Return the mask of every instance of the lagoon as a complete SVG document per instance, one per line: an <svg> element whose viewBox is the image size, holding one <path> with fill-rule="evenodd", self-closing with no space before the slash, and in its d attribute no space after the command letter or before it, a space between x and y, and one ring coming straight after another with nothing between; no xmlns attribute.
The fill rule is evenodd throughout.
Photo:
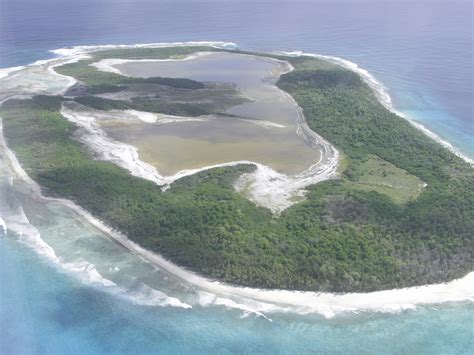
<svg viewBox="0 0 474 355"><path fill-rule="evenodd" d="M200 121L177 121L164 124L149 124L141 122L125 125L108 123L101 125L109 135L118 140L138 147L140 157L145 161L155 166L159 172L165 175L173 175L184 169L197 169L212 165L245 160L252 161L269 166L278 172L291 175L300 173L319 161L321 153L297 134L299 113L293 101L274 85L280 74L289 70L287 63L260 57L222 53L211 53L186 60L152 61L133 61L113 66L125 75L136 77L183 77L204 82L232 84L247 101L239 105L232 106L223 112L229 116L216 115Z"/></svg>

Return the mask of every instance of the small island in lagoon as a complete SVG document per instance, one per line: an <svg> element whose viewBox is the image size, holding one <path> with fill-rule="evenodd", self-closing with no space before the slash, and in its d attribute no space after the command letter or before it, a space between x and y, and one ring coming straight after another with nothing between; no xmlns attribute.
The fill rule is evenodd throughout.
<svg viewBox="0 0 474 355"><path fill-rule="evenodd" d="M4 101L0 113L7 143L29 175L42 186L45 195L69 199L141 246L203 276L232 284L262 288L341 292L362 292L444 282L463 277L472 270L472 236L474 229L474 174L470 164L417 129L408 121L387 109L360 75L328 59L249 52L206 46L178 46L155 48L124 48L92 51L84 58L54 67L56 81L74 78L74 84L60 95L35 95L29 98L14 98Z"/></svg>

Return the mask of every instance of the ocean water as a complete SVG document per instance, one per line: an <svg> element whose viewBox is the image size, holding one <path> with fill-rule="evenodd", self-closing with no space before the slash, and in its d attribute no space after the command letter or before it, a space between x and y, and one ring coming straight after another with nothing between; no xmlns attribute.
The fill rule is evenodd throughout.
<svg viewBox="0 0 474 355"><path fill-rule="evenodd" d="M338 317L328 320L289 315L280 317L271 322L262 318L249 317L241 319L238 311L223 309L198 309L194 310L140 306L115 298L104 292L84 285L70 277L59 272L50 265L37 257L29 248L17 244L7 239L0 239L2 295L2 305L0 312L2 323L2 334L0 351L4 354L24 353L80 353L84 354L105 353L306 353L387 353L466 354L472 351L472 339L466 328L472 325L473 304L454 304L425 308L394 315L367 314Z"/></svg>
<svg viewBox="0 0 474 355"><path fill-rule="evenodd" d="M302 315L291 312L268 313L227 301L208 301L191 286L151 266L104 237L78 218L60 207L30 198L21 184L12 183L7 169L0 159L0 213L13 220L18 219L22 228L0 239L0 354L44 353L284 353L395 353L466 354L474 352L474 302L461 302L412 307L393 313L367 312L342 312L329 319L318 313ZM418 120L469 156L474 157L473 88L472 1L431 0L331 1L218 1L86 0L82 1L46 0L0 0L0 67L18 66L53 57L49 50L76 45L190 41L194 40L233 41L243 48L270 51L296 50L338 56L353 61L369 71L387 87L397 109ZM54 255L42 242L53 247Z"/></svg>

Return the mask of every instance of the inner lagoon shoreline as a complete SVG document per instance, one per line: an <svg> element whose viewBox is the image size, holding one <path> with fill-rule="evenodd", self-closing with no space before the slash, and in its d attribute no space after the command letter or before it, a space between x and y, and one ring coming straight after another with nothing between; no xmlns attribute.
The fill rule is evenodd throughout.
<svg viewBox="0 0 474 355"><path fill-rule="evenodd" d="M141 255L157 265L165 269L186 281L213 292L231 293L259 300L285 304L299 307L299 311L303 313L312 313L307 310L311 308L313 312L324 314L329 317L340 311L351 311L355 312L360 310L390 312L397 312L404 309L412 308L417 304L433 304L445 302L470 301L474 300L474 293L471 286L474 274L470 273L463 278L442 284L412 287L408 288L366 293L351 293L343 294L274 290L265 290L236 287L208 280L177 266L154 253L149 252L135 244L123 235L115 231L96 219L86 211L69 200L44 197L42 198L62 203L73 210L96 227L133 252ZM20 177L35 186L36 193L40 194L40 187L26 175L13 154L5 145L4 148L15 170ZM381 298L389 299L390 295L394 297L390 301L381 303L373 302ZM433 298L428 297L437 291L438 295ZM165 48L174 44L163 44ZM192 44L177 44L186 46ZM153 45L139 45L144 47ZM122 45L117 48L124 48ZM113 47L107 46L108 49Z"/></svg>
<svg viewBox="0 0 474 355"><path fill-rule="evenodd" d="M102 158L111 161L128 170L134 175L150 180L160 185L165 185L164 191L175 181L181 178L219 167L229 167L244 164L254 165L257 169L251 173L244 173L234 184L235 189L260 206L269 208L276 216L295 203L295 198L302 198L305 193L304 188L310 185L338 177L340 158L340 153L333 145L317 133L310 129L305 119L302 109L291 95L277 87L276 83L282 75L292 72L294 68L290 63L283 60L263 56L259 57L258 54L237 53L233 55L255 58L280 64L281 68L267 79L272 87L280 92L295 110L296 116L296 135L302 138L310 148L318 152L320 158L298 174L288 174L282 173L267 165L255 161L247 160L230 161L197 168L181 170L174 174L166 176L161 174L155 167L139 158L137 148L114 140L110 137L88 117L74 111L65 109L64 104L61 112L68 120L79 125L85 129L85 134L81 135L80 140ZM179 59L145 59L141 60L129 59L103 59L90 65L102 71L127 76L112 65L117 64L149 62L184 61L215 54L211 52L197 52ZM125 153L119 151L119 147L127 148ZM264 122L257 120L264 125L269 126ZM186 117L181 117L185 123Z"/></svg>

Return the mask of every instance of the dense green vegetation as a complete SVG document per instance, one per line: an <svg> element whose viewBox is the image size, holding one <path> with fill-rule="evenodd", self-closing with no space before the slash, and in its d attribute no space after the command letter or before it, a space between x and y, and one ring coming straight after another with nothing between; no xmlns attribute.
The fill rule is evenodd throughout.
<svg viewBox="0 0 474 355"><path fill-rule="evenodd" d="M175 88L194 90L202 89L206 86L202 83L194 80L183 78L166 78L162 77L136 78L128 77L117 74L100 71L89 65L95 62L95 60L82 60L75 63L67 64L54 69L60 74L76 77L75 78L78 80L101 92L112 92L122 88L127 84L156 84L163 85Z"/></svg>
<svg viewBox="0 0 474 355"><path fill-rule="evenodd" d="M180 116L197 116L210 114L214 113L211 105L204 103L190 103L168 102L164 100L157 99L153 99L146 97L138 97L134 98L130 101L107 99L95 96L82 96L74 98L74 101L86 106L87 106L100 110L125 110L130 109L149 112L166 114Z"/></svg>
<svg viewBox="0 0 474 355"><path fill-rule="evenodd" d="M286 210L278 217L248 201L233 190L232 183L242 173L254 168L247 165L209 170L177 181L165 192L151 182L132 176L113 164L92 159L87 149L71 138L76 128L58 114L62 98L38 96L28 100L10 100L3 104L1 114L8 143L30 175L44 187L46 193L71 199L148 249L156 251L175 262L212 278L248 286L335 291L367 291L451 280L472 270L474 222L474 169L444 148L422 134L403 119L385 109L357 74L313 58L291 58L295 71L281 76L278 86L293 96L303 109L309 126L337 146L344 154L347 165L339 180L327 181L310 187L306 200ZM178 50L126 50L98 52L99 57L140 58L188 54L184 46ZM403 198L397 198L397 192L382 186L384 177L404 185ZM422 181L428 184L422 190L417 188ZM96 85L108 83L101 78Z"/></svg>

